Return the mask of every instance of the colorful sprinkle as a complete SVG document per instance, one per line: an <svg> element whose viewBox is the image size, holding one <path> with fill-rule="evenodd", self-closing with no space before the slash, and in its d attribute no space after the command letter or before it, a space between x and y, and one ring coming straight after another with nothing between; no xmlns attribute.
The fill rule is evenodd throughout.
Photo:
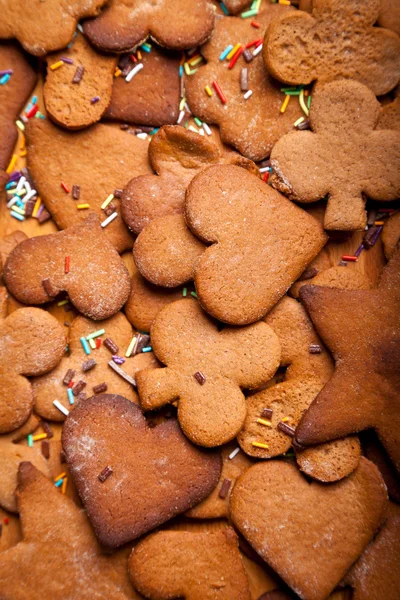
<svg viewBox="0 0 400 600"><path fill-rule="evenodd" d="M118 213L116 212L114 212L102 222L101 223L101 227L105 227L115 219L118 215Z"/></svg>
<svg viewBox="0 0 400 600"><path fill-rule="evenodd" d="M220 62L221 61L225 60L225 59L231 51L233 49L233 45L228 45L225 49L221 54L219 57Z"/></svg>
<svg viewBox="0 0 400 600"><path fill-rule="evenodd" d="M212 84L222 104L226 104L227 101L225 96L221 88L217 82L213 80Z"/></svg>
<svg viewBox="0 0 400 600"><path fill-rule="evenodd" d="M80 341L84 350L85 354L89 355L91 353L90 348L85 338L86 337L82 337L81 336Z"/></svg>
<svg viewBox="0 0 400 600"><path fill-rule="evenodd" d="M253 441L252 444L252 446L263 449L268 449L269 447L269 445L261 442Z"/></svg>
<svg viewBox="0 0 400 600"><path fill-rule="evenodd" d="M58 69L64 65L62 64L64 64L62 60L57 61L59 62L54 63L50 66L50 70L54 71Z"/></svg>
<svg viewBox="0 0 400 600"><path fill-rule="evenodd" d="M53 403L54 406L61 412L66 416L68 416L69 412L58 400L54 400Z"/></svg>

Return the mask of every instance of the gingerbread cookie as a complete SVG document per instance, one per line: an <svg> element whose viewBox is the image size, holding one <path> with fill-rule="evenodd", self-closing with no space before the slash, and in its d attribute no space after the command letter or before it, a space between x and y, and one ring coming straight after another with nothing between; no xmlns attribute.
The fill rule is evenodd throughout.
<svg viewBox="0 0 400 600"><path fill-rule="evenodd" d="M381 237L384 251L386 257L389 261L392 256L400 239L400 211L390 216L386 222L383 228Z"/></svg>
<svg viewBox="0 0 400 600"><path fill-rule="evenodd" d="M124 186L133 176L151 172L147 156L148 146L147 142L114 127L98 124L85 131L77 132L64 131L53 125L48 120L34 119L26 127L28 167L40 196L59 228L64 229L82 221L90 213L95 212L103 223L106 235L120 252L132 248L133 240L121 218L119 208L119 196ZM110 195L114 196L110 203Z"/></svg>
<svg viewBox="0 0 400 600"><path fill-rule="evenodd" d="M287 15L282 19L271 24L266 33L263 50L263 54L266 66L271 75L288 84L307 84L317 80L322 83L336 79L355 79L369 87L375 95L382 95L390 91L400 82L400 38L391 31L373 27L378 18L381 0L365 0L361 6L358 0L313 0L312 15L299 11ZM341 128L346 129L345 125L341 122ZM343 35L336 35L339 30Z"/></svg>
<svg viewBox="0 0 400 600"><path fill-rule="evenodd" d="M127 399L117 395L101 394L81 402L65 422L62 435L63 448L77 488L99 541L107 547L116 547L140 536L195 505L208 496L217 484L221 470L221 462L219 454L198 449L187 440L180 430L176 419L171 419L153 428L149 428L139 408Z"/></svg>
<svg viewBox="0 0 400 600"><path fill-rule="evenodd" d="M382 27L389 29L395 33L400 37L400 6L397 0L381 0L379 14L377 23Z"/></svg>
<svg viewBox="0 0 400 600"><path fill-rule="evenodd" d="M253 42L261 42L268 25L286 14L289 7L278 4L268 4L264 11L257 15L257 22L262 26L257 29L251 26L250 20L236 17L226 17L217 21L211 40L200 50L208 64L199 68L198 72L186 78L185 85L189 107L193 113L202 120L219 125L222 142L232 145L248 158L258 161L268 156L274 144L285 134L294 129L293 124L304 114L296 97L292 98L286 109L281 111L286 95L279 90L283 87L266 73L258 45L247 48ZM221 58L229 47L241 43L238 53L238 60L234 56L228 66ZM223 94L223 101L213 86L216 81ZM211 96L205 91L207 87L213 92Z"/></svg>
<svg viewBox="0 0 400 600"><path fill-rule="evenodd" d="M231 514L234 524L263 559L271 566L300 597L310 600L322 600L328 596L371 540L384 519L387 506L387 497L385 485L376 467L366 459L361 458L359 465L351 475L340 482L329 485L306 481L294 465L280 461L270 461L256 464L243 474L235 486L231 500Z"/></svg>
<svg viewBox="0 0 400 600"><path fill-rule="evenodd" d="M10 42L10 43L0 43L0 65L1 79L5 78L4 83L0 87L0 101L1 105L0 118L1 143L0 146L0 177L4 182L0 182L0 192L5 184L7 176L5 172L9 164L18 136L18 131L15 125L15 122L36 83L37 75L23 53L17 45ZM3 20L4 12L1 16ZM0 23L0 32L2 26Z"/></svg>
<svg viewBox="0 0 400 600"><path fill-rule="evenodd" d="M0 275L2 272L3 267L9 255L16 246L23 241L27 239L26 234L21 231L17 230L7 235L2 239L0 239Z"/></svg>
<svg viewBox="0 0 400 600"><path fill-rule="evenodd" d="M168 53L164 50L153 45L149 53L143 52L140 63L133 63L129 56L125 60L127 65L122 71L122 76L114 79L110 104L106 110L105 117L111 119L131 123L138 123L142 125L159 127L163 125L176 123L179 113L180 91L180 79L179 74L180 56L176 53ZM125 81L131 71L140 65L144 65L130 81ZM120 64L124 59L121 57Z"/></svg>
<svg viewBox="0 0 400 600"><path fill-rule="evenodd" d="M330 287L353 290L356 289L369 289L373 286L366 274L344 266L333 266L316 273L313 277L299 280L293 284L288 293L294 298L298 298L300 290L304 285L317 285L326 287Z"/></svg>
<svg viewBox="0 0 400 600"><path fill-rule="evenodd" d="M318 254L326 240L322 227L315 219L293 204L253 175L235 166L218 165L208 168L193 179L187 190L185 214L188 225L195 235L212 245L205 250L195 264L195 284L200 303L213 316L229 324L243 325L260 319L268 312L304 270L307 264Z"/></svg>
<svg viewBox="0 0 400 600"><path fill-rule="evenodd" d="M9 2L9 0L0 0L0 10L2 17L0 24L0 38L16 38L29 53L38 56L42 56L65 47L72 41L79 19L96 16L107 0L76 0L72 3L67 0L48 0L44 2L40 0L34 0L27 5L23 0L16 2Z"/></svg>
<svg viewBox="0 0 400 600"><path fill-rule="evenodd" d="M11 253L4 266L3 277L9 291L21 302L28 304L43 304L55 298L63 290L68 293L70 302L84 315L96 320L108 318L117 312L125 303L128 297L130 288L130 278L126 267L115 249L107 239L96 215L91 214L82 222L63 231L48 235L31 238L20 243Z"/></svg>
<svg viewBox="0 0 400 600"><path fill-rule="evenodd" d="M113 78L117 57L102 55L95 51L83 35L78 34L69 48L55 54L51 54L46 57L47 67L47 75L43 90L43 95L46 109L51 119L59 125L68 129L79 129L84 128L100 120L110 102L113 83Z"/></svg>
<svg viewBox="0 0 400 600"><path fill-rule="evenodd" d="M381 107L380 115L378 120L377 129L389 129L393 130L400 131L400 98L398 95L392 102Z"/></svg>
<svg viewBox="0 0 400 600"><path fill-rule="evenodd" d="M260 322L243 329L224 328L221 332L194 300L185 298L168 305L159 312L151 327L152 347L157 357L167 368L142 371L136 377L141 406L145 410L153 410L178 399L178 419L184 433L194 443L208 447L220 445L233 439L241 429L246 415L246 404L241 388L256 388L270 379L279 365L280 349L277 337L265 323Z"/></svg>
<svg viewBox="0 0 400 600"><path fill-rule="evenodd" d="M350 231L364 228L366 224L365 195L377 201L396 200L400 194L400 132L375 130L379 115L380 106L370 89L355 81L335 81L319 87L314 93L310 111L310 120L312 131L302 131L285 135L274 147L270 157L273 170L271 181L274 186L294 200L307 203L316 201L328 194L329 198L324 220L325 229Z"/></svg>
<svg viewBox="0 0 400 600"><path fill-rule="evenodd" d="M237 446L236 441L226 445L221 448L222 461L222 470L219 482L214 491L202 502L187 512L185 516L196 519L207 519L228 518L230 513L229 508L230 497L237 479L244 472L253 464L250 460Z"/></svg>
<svg viewBox="0 0 400 600"><path fill-rule="evenodd" d="M390 499L396 502L400 503L400 476L392 464L385 450L374 431L368 430L362 434L361 438L362 442L362 447L364 455L377 466L385 482Z"/></svg>
<svg viewBox="0 0 400 600"><path fill-rule="evenodd" d="M397 248L391 260L383 271L377 288L370 290L344 290L314 286L304 286L300 292L300 297L323 341L331 351L336 362L335 373L305 413L296 430L295 440L302 445L312 445L338 438L368 428L374 428L395 466L400 471L399 426L399 406L398 391L400 384L400 372L398 368L400 353L398 330L400 326L400 248Z"/></svg>
<svg viewBox="0 0 400 600"><path fill-rule="evenodd" d="M210 35L214 26L214 10L209 0L160 0L155 3L151 0L111 0L98 18L85 22L83 30L93 45L101 49L112 52L128 51L144 43L149 36L161 46L168 48L179 50L189 49L205 42Z"/></svg>
<svg viewBox="0 0 400 600"><path fill-rule="evenodd" d="M21 308L11 314L0 323L0 387L2 391L0 399L0 433L8 433L19 427L29 418L33 405L33 396L31 384L27 377L40 375L48 372L58 364L65 351L65 340L63 328L54 317L42 310L35 308Z"/></svg>
<svg viewBox="0 0 400 600"><path fill-rule="evenodd" d="M129 571L134 587L147 598L154 600L168 600L172 598L183 597L187 600L250 600L251 596L247 578L239 551L237 535L231 527L226 527L218 531L202 531L198 532L186 531L161 531L148 536L135 547L129 559Z"/></svg>
<svg viewBox="0 0 400 600"><path fill-rule="evenodd" d="M126 566L119 555L105 555L96 540L85 513L75 505L71 499L64 495L43 475L29 462L22 462L19 468L19 485L17 497L22 526L23 540L0 554L0 583L2 595L9 600L25 600L28 595L39 597L43 600L54 600L60 598L78 598L82 600L92 600L96 598L111 598L115 600L139 600L140 598L129 584ZM64 568L49 568L56 558ZM25 575L21 581L21 572Z"/></svg>
<svg viewBox="0 0 400 600"><path fill-rule="evenodd" d="M123 359L133 337L132 328L124 315L120 312L109 319L99 322L79 316L73 321L69 329L69 355L64 357L57 367L47 375L34 379L32 383L36 412L44 418L54 421L64 421L67 413L75 408L76 404L84 398L94 395L97 389L106 387L108 393L123 393L126 398L134 402L138 400L136 392L132 386L131 359ZM122 368L122 375L114 370L109 366L110 362ZM93 340L95 348L89 346L88 339L93 334L97 334ZM60 406L65 409L62 413Z"/></svg>

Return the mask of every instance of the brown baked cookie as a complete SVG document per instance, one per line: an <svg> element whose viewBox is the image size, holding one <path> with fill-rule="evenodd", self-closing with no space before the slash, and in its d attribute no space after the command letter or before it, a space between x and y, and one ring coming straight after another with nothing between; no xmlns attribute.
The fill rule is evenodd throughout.
<svg viewBox="0 0 400 600"><path fill-rule="evenodd" d="M112 90L111 100L105 114L105 118L131 123L138 123L142 125L159 127L163 125L176 123L179 113L180 91L180 79L179 75L180 55L176 53L169 53L153 44L150 53L143 52L141 62L144 66L137 75L133 75L133 79L128 82L124 79L132 69L140 63L134 63L128 58L128 68L132 67L126 74L124 69L121 76L114 79Z"/></svg>
<svg viewBox="0 0 400 600"><path fill-rule="evenodd" d="M64 495L42 474L29 461L20 464L18 477L19 483L17 498L23 533L23 540L0 555L0 586L2 594L8 600L25 600L29 596L49 600L76 598L80 600L91 600L110 597L114 600L139 600L140 598L129 584L127 569L119 554L109 555L104 553L97 542L85 513L75 505L71 499Z"/></svg>
<svg viewBox="0 0 400 600"><path fill-rule="evenodd" d="M131 401L137 402L138 398L132 384L111 368L109 363L119 366L118 356L124 357L133 336L132 328L125 316L120 311L111 318L100 322L78 316L72 323L69 329L69 354L65 356L56 368L46 375L39 378L35 378L32 383L36 412L45 419L56 421L64 421L66 414L73 409L83 398L91 396L96 393L96 389L106 386L107 392L112 394L119 393ZM131 359L129 357L120 367L128 377L132 377ZM93 339L94 348L90 346L86 337L103 330L105 332ZM119 349L115 352L110 349L109 339ZM86 341L85 347L91 352L88 356L83 346L82 338ZM60 410L59 405L65 408L65 413ZM112 360L112 356L117 356L116 362ZM99 345L97 349L95 342Z"/></svg>
<svg viewBox="0 0 400 600"><path fill-rule="evenodd" d="M43 96L47 112L53 121L59 125L68 129L79 129L84 128L100 120L110 102L117 57L102 55L95 51L84 36L78 33L70 47L55 54L51 54L46 57L47 67L47 74L43 90ZM61 61L61 68L56 67Z"/></svg>
<svg viewBox="0 0 400 600"><path fill-rule="evenodd" d="M3 186L0 181L0 191L6 182L6 176L5 172L9 164L18 136L18 131L15 125L15 121L23 107L35 85L37 79L37 75L19 47L15 43L0 43L0 66L1 78L8 76L8 80L0 86L0 130L1 134L0 153L0 177L4 177ZM5 8L2 10L0 2L0 11L2 15L1 21L3 21ZM3 26L0 22L0 31Z"/></svg>
<svg viewBox="0 0 400 600"><path fill-rule="evenodd" d="M164 307L158 314L151 327L151 336L153 351L166 368L142 371L136 377L141 406L145 410L152 410L178 400L178 419L184 433L191 441L202 446L213 447L231 441L240 431L246 415L246 404L241 388L256 388L265 383L273 376L279 364L280 348L277 337L265 323L260 322L243 329L224 328L219 332L216 325L202 310L196 300L184 298Z"/></svg>
<svg viewBox="0 0 400 600"><path fill-rule="evenodd" d="M380 9L377 23L382 27L389 29L395 33L400 37L400 6L397 0L381 0L380 5Z"/></svg>
<svg viewBox="0 0 400 600"><path fill-rule="evenodd" d="M388 129L393 130L400 131L400 98L398 95L392 102L381 107L380 115L378 120L377 129Z"/></svg>
<svg viewBox="0 0 400 600"><path fill-rule="evenodd" d="M48 120L32 119L26 128L28 167L40 196L59 228L64 229L82 221L92 211L98 215L102 223L108 222L104 229L107 237L120 252L132 248L133 240L121 218L119 208L119 192L133 176L152 172L147 159L148 143L114 127L98 124L85 131L77 132L64 131L53 125ZM101 207L112 193L114 197L106 209L111 207L118 216L107 222L107 213Z"/></svg>
<svg viewBox="0 0 400 600"><path fill-rule="evenodd" d="M332 352L336 365L334 374L305 413L296 430L296 442L306 446L321 443L369 428L374 428L395 466L400 471L399 421L399 402L400 372L398 367L400 358L400 339L398 333L400 326L400 246L383 271L377 288L370 290L344 290L314 286L304 286L300 292L300 297L323 341Z"/></svg>
<svg viewBox="0 0 400 600"><path fill-rule="evenodd" d="M33 394L30 382L27 377L40 375L49 371L59 363L65 351L65 338L63 328L55 318L45 311L35 308L22 308L15 311L6 318L0 322L0 433L8 433L19 427L29 418L33 405Z"/></svg>
<svg viewBox="0 0 400 600"><path fill-rule="evenodd" d="M400 211L391 216L385 223L382 232L381 238L385 255L389 261L393 254L400 239Z"/></svg>
<svg viewBox="0 0 400 600"><path fill-rule="evenodd" d="M112 52L120 52L130 50L145 42L149 36L161 46L177 50L189 49L205 42L212 32L214 25L214 9L208 0L160 0L155 3L153 0L111 0L98 18L84 22L84 31L93 45L101 49Z"/></svg>
<svg viewBox="0 0 400 600"><path fill-rule="evenodd" d="M200 51L208 63L199 68L198 72L185 78L185 85L188 103L192 112L202 120L219 126L222 140L236 148L246 157L258 161L268 157L273 146L281 136L294 129L293 124L304 114L296 97L292 98L284 112L280 111L286 96L280 90L282 85L270 77L266 72L261 55L255 46L245 50L246 45L263 38L269 24L287 13L289 7L278 4L269 4L256 18L261 27L257 29L251 26L251 19L244 19L237 17L225 17L217 21L215 29L210 40ZM228 68L226 60L220 60L227 46L242 43L241 54L233 68ZM219 85L227 101L223 103L213 86L213 81ZM207 85L211 90L213 95L208 95L205 90ZM244 95L249 91L253 92L247 99ZM245 57L249 57L249 63Z"/></svg>
<svg viewBox="0 0 400 600"><path fill-rule="evenodd" d="M23 241L27 239L26 234L21 231L17 230L7 235L2 239L0 239L0 275L2 272L3 267L9 255L16 246Z"/></svg>
<svg viewBox="0 0 400 600"><path fill-rule="evenodd" d="M238 547L238 537L230 526L217 531L161 531L148 536L134 548L129 559L129 571L134 587L147 598L154 600L168 600L172 598L183 597L187 600L250 600L251 596L248 582Z"/></svg>
<svg viewBox="0 0 400 600"><path fill-rule="evenodd" d="M230 497L235 484L238 477L250 467L253 463L240 449L234 441L221 448L222 461L222 470L218 484L212 493L202 502L187 512L185 516L196 519L207 519L228 518L230 513L229 508Z"/></svg>
<svg viewBox="0 0 400 600"><path fill-rule="evenodd" d="M29 53L38 56L42 56L65 47L72 41L79 19L96 16L107 0L76 0L72 3L68 0L34 0L28 4L22 0L18 2L11 2L7 0L0 0L0 10L2 17L0 24L0 39L16 38Z"/></svg>
<svg viewBox="0 0 400 600"><path fill-rule="evenodd" d="M3 277L9 291L21 302L28 304L43 304L55 298L63 290L68 293L70 302L83 314L95 320L105 319L116 313L125 303L129 295L130 285L129 273L118 253L106 237L95 214L90 214L84 221L60 232L28 239L20 243L10 254L3 269Z"/></svg>
<svg viewBox="0 0 400 600"><path fill-rule="evenodd" d="M265 63L270 74L280 80L293 85L308 84L316 80L321 83L338 79L355 79L369 87L375 95L382 95L390 91L398 84L400 77L400 38L391 31L373 26L378 18L381 0L365 0L361 6L359 0L313 0L313 8L312 15L299 11L287 15L282 19L273 23L267 30L264 42L263 53ZM346 131L346 125L341 122L341 128Z"/></svg>
<svg viewBox="0 0 400 600"><path fill-rule="evenodd" d="M386 488L377 468L365 458L361 458L358 467L351 475L340 482L328 485L315 482L310 483L302 476L294 465L281 461L270 461L256 464L243 474L236 484L231 499L231 514L234 524L258 553L285 581L301 597L310 600L324 600L336 586L373 537L384 519L387 506Z"/></svg>
<svg viewBox="0 0 400 600"><path fill-rule="evenodd" d="M352 290L357 289L361 290L366 289L371 289L372 284L367 275L350 267L338 266L333 266L319 272L314 276L308 279L299 280L293 284L288 293L294 298L298 298L300 290L304 285L317 285L321 286Z"/></svg>
<svg viewBox="0 0 400 600"><path fill-rule="evenodd" d="M130 322L140 331L149 332L151 324L158 313L165 305L181 298L183 293L182 287L170 289L155 286L144 279L134 264L133 264L133 272L131 280L131 290L127 301L124 307L125 314Z"/></svg>
<svg viewBox="0 0 400 600"><path fill-rule="evenodd" d="M224 322L237 325L243 325L260 319L271 309L325 244L326 238L321 225L311 216L290 202L258 178L235 166L220 165L210 167L195 177L187 189L185 214L188 225L195 235L212 245L203 252L195 266L195 284L200 303L211 315Z"/></svg>
<svg viewBox="0 0 400 600"><path fill-rule="evenodd" d="M361 556L345 577L344 582L353 588L352 600L376 600L380 598L387 600L398 600L400 585L400 573L399 569L400 559L400 507L390 503L388 518L375 538L367 547Z"/></svg>
<svg viewBox="0 0 400 600"><path fill-rule="evenodd" d="M383 446L373 430L368 430L362 434L361 439L363 452L365 456L377 466L385 482L390 499L396 502L400 503L400 476L392 464Z"/></svg>
<svg viewBox="0 0 400 600"><path fill-rule="evenodd" d="M328 194L329 198L324 220L324 229L349 231L364 228L366 224L365 196L378 201L396 200L400 194L400 132L375 130L379 115L380 105L370 90L356 81L336 81L318 87L314 93L310 111L310 123L313 131L301 131L288 134L278 141L271 154L273 173L271 179L272 185L296 201L307 203L314 202Z"/></svg>
<svg viewBox="0 0 400 600"><path fill-rule="evenodd" d="M148 426L139 408L134 404L121 396L102 394L81 402L65 422L62 435L63 448L76 486L99 541L107 547L116 547L137 538L200 502L211 493L218 482L221 470L220 454L197 449L183 435L176 420L171 419L153 428Z"/></svg>

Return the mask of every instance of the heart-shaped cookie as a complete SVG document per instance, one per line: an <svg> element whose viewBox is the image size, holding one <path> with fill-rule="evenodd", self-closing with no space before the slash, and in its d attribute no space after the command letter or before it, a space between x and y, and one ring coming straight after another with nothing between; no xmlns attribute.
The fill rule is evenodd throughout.
<svg viewBox="0 0 400 600"><path fill-rule="evenodd" d="M136 538L197 504L210 494L218 483L222 467L219 453L201 450L190 443L182 433L175 419L168 420L154 428L148 426L139 408L128 400L118 395L104 394L82 401L65 421L62 437L63 447L72 476L99 541L107 547L116 547Z"/></svg>
<svg viewBox="0 0 400 600"><path fill-rule="evenodd" d="M304 478L293 464L277 461L258 463L245 472L237 482L231 497L231 514L234 524L263 559L267 561L301 598L309 600L324 600L342 578L367 545L384 519L387 503L386 487L377 468L365 458L361 458L359 466L349 477L335 484L327 485L314 482L310 483Z"/></svg>

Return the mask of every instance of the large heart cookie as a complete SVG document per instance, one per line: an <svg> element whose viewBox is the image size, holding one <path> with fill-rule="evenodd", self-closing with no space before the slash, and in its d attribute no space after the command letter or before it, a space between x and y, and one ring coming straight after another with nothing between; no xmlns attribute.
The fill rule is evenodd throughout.
<svg viewBox="0 0 400 600"><path fill-rule="evenodd" d="M231 497L231 516L236 526L262 558L268 562L301 598L309 600L324 600L342 578L370 541L384 518L387 505L386 488L377 468L365 458L361 458L358 468L347 478L335 484L327 485L308 481L302 476L294 465L280 461L271 461L254 465L238 480Z"/></svg>
<svg viewBox="0 0 400 600"><path fill-rule="evenodd" d="M103 394L81 402L65 421L62 437L63 448L75 483L99 541L107 547L116 547L138 537L197 504L210 494L218 483L221 471L221 459L219 454L198 449L184 437L175 419L168 420L154 428L148 427L140 409L127 399L117 395Z"/></svg>

